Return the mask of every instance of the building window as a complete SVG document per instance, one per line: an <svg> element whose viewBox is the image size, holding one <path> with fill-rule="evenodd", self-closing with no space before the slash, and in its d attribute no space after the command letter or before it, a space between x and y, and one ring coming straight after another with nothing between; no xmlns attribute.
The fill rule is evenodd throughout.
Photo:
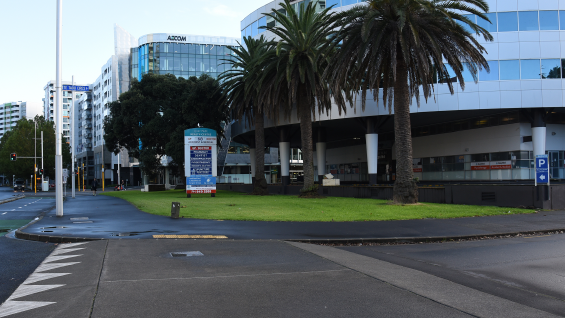
<svg viewBox="0 0 565 318"><path fill-rule="evenodd" d="M520 68L519 61L517 60L502 60L504 61L500 61L500 79L503 80L519 80L520 78Z"/></svg>
<svg viewBox="0 0 565 318"><path fill-rule="evenodd" d="M559 22L558 11L539 11L540 30L559 30Z"/></svg>
<svg viewBox="0 0 565 318"><path fill-rule="evenodd" d="M518 27L517 12L500 12L502 13L498 13L498 32L518 31ZM536 20L537 22L537 17Z"/></svg>
<svg viewBox="0 0 565 318"><path fill-rule="evenodd" d="M518 11L519 19L519 30L522 31L530 31L539 30L538 17L538 11L520 11L519 13Z"/></svg>
<svg viewBox="0 0 565 318"><path fill-rule="evenodd" d="M496 13L487 13L486 16L490 21L490 22L481 18L477 17L477 25L485 29L489 32L497 32L497 17Z"/></svg>
<svg viewBox="0 0 565 318"><path fill-rule="evenodd" d="M541 78L540 69L540 61L538 60L520 60L521 68L521 79L539 79Z"/></svg>

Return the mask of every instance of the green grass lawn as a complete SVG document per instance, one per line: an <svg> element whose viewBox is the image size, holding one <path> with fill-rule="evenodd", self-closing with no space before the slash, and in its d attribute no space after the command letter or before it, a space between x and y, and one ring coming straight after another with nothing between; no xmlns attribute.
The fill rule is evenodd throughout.
<svg viewBox="0 0 565 318"><path fill-rule="evenodd" d="M191 198L187 198L184 190L170 190L162 192L152 192L126 191L103 193L103 195L113 196L127 200L141 210L152 214L170 216L171 202L180 202L185 207L180 209L181 217L190 218L224 220L290 221L371 221L434 218L450 218L509 214L534 213L535 210L486 206L478 206L426 203L403 206L392 205L385 200L330 197L323 199L303 199L296 196L279 195L257 196L228 191L219 190L214 199L208 194L193 194Z"/></svg>

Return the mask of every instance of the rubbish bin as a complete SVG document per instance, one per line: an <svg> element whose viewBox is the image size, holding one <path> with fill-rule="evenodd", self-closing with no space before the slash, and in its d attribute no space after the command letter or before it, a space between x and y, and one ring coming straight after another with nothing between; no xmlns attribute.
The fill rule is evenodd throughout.
<svg viewBox="0 0 565 318"><path fill-rule="evenodd" d="M171 213L171 218L176 219L178 219L180 215L180 202L172 202Z"/></svg>
<svg viewBox="0 0 565 318"><path fill-rule="evenodd" d="M48 181L42 181L42 191L44 192L48 192L49 190L49 185Z"/></svg>

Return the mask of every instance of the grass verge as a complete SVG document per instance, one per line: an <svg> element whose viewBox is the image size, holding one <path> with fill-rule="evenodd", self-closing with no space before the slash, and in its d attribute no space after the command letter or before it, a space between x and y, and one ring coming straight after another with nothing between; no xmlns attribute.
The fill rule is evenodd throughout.
<svg viewBox="0 0 565 318"><path fill-rule="evenodd" d="M535 210L513 208L427 203L417 205L403 206L392 205L385 200L331 197L320 199L302 199L295 196L278 195L256 196L228 191L219 190L214 199L208 194L193 194L191 198L186 198L186 193L182 190L171 190L162 192L150 192L130 191L110 192L101 194L125 199L144 212L159 215L169 216L172 202L181 202L180 216L187 218L227 220L286 221L320 221L324 222L339 221L374 221L437 218L441 219L450 218L482 216L508 214L534 213Z"/></svg>
<svg viewBox="0 0 565 318"><path fill-rule="evenodd" d="M0 236L4 236L8 231L12 230L17 229L29 223L32 220L0 220Z"/></svg>

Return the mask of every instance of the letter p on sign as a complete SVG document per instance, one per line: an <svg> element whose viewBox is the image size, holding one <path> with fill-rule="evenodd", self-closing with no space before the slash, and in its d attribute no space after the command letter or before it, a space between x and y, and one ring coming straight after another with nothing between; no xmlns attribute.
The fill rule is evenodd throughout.
<svg viewBox="0 0 565 318"><path fill-rule="evenodd" d="M541 167L545 166L546 162L544 159L540 159L538 162L539 167Z"/></svg>

